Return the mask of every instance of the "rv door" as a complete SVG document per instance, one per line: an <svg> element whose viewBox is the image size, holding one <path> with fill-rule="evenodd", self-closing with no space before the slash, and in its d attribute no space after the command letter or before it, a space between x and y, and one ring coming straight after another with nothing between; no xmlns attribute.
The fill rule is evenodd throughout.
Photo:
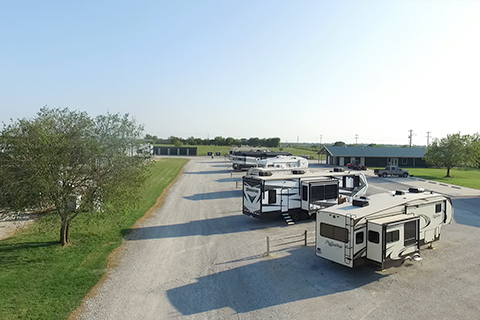
<svg viewBox="0 0 480 320"><path fill-rule="evenodd" d="M289 189L283 188L281 190L281 212L288 212L289 206L289 193L290 195Z"/></svg>

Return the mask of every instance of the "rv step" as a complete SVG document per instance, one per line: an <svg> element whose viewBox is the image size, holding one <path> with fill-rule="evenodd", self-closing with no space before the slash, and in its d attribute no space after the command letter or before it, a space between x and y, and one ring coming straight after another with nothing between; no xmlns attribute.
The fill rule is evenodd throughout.
<svg viewBox="0 0 480 320"><path fill-rule="evenodd" d="M282 215L288 226L289 225L294 225L295 223L291 217L288 213L282 213Z"/></svg>

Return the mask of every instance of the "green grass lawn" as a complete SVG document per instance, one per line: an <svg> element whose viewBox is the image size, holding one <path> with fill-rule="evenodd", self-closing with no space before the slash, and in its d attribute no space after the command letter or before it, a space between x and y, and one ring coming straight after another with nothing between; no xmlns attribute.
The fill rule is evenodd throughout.
<svg viewBox="0 0 480 320"><path fill-rule="evenodd" d="M445 178L447 170L444 168L408 168L409 173L415 177L447 183L471 188L480 189L480 169L460 168L452 168L450 172L451 178Z"/></svg>
<svg viewBox="0 0 480 320"><path fill-rule="evenodd" d="M184 159L169 158L159 160L152 168L151 176L146 183L143 193L143 200L138 208L127 213L90 213L78 216L71 224L71 237L72 245L68 247L61 247L58 242L59 238L60 221L57 215L51 215L38 219L31 226L0 242L0 319L66 319L79 306L86 295L101 278L105 271L109 254L123 243L122 233L132 227L155 203L162 192L177 176L188 160Z"/></svg>
<svg viewBox="0 0 480 320"><path fill-rule="evenodd" d="M204 145L197 146L193 146L185 145L185 147L197 147L197 156L206 156L209 152L213 152L213 154L220 152L222 156L228 154L229 150L234 147L228 146L202 146ZM319 159L317 154L318 150L315 151L310 149L290 148L282 148L282 152L288 152L296 156L309 155L313 159ZM280 148L267 148L272 151L276 151L276 152L280 151ZM322 159L326 158L323 154Z"/></svg>

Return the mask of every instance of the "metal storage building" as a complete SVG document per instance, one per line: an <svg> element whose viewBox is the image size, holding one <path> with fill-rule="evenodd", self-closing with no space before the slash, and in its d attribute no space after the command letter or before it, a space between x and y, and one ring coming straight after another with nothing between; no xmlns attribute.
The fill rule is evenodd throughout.
<svg viewBox="0 0 480 320"><path fill-rule="evenodd" d="M153 154L156 155L162 155L181 156L197 156L197 147L186 147L164 146L154 146L153 149Z"/></svg>

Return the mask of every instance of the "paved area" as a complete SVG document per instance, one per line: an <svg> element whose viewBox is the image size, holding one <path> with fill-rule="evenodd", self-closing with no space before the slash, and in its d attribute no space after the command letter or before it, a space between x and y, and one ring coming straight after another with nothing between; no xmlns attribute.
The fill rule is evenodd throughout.
<svg viewBox="0 0 480 320"><path fill-rule="evenodd" d="M128 236L121 252L119 262L99 289L97 294L85 301L80 319L342 319L476 319L480 313L478 298L480 289L480 227L467 224L455 223L443 228L441 241L437 242L434 250L423 250L421 261L381 271L367 265L353 270L316 257L314 253L314 222L304 222L289 227L282 221L261 221L241 214L241 190L235 186L241 175L232 174L220 160L198 157L187 163L184 173L170 191L163 207ZM403 187L408 180L391 179L379 180L371 178L372 193ZM471 214L470 222L479 220L478 201L471 204L458 200L463 212ZM309 244L305 247L302 242L282 241L283 237L302 234L307 230ZM267 235L272 240L270 257L265 255Z"/></svg>

